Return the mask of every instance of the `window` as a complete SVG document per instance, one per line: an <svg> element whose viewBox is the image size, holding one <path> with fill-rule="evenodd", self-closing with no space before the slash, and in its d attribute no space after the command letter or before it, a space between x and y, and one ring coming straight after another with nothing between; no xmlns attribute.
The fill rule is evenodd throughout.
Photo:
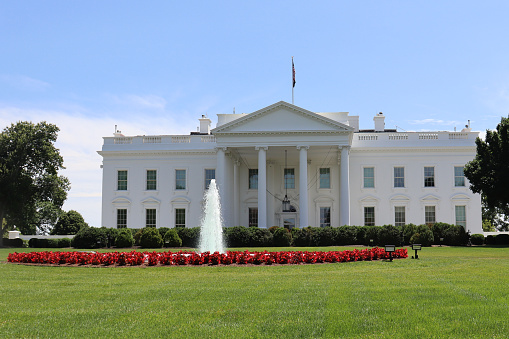
<svg viewBox="0 0 509 339"><path fill-rule="evenodd" d="M211 181L213 179L215 179L215 169L205 169L205 189L208 189Z"/></svg>
<svg viewBox="0 0 509 339"><path fill-rule="evenodd" d="M176 209L175 210L175 226L178 227L186 227L186 210L183 208L178 208Z"/></svg>
<svg viewBox="0 0 509 339"><path fill-rule="evenodd" d="M375 226L375 208L373 207L364 207L364 226Z"/></svg>
<svg viewBox="0 0 509 339"><path fill-rule="evenodd" d="M405 219L405 207L403 206L395 206L395 226L404 226L406 222Z"/></svg>
<svg viewBox="0 0 509 339"><path fill-rule="evenodd" d="M248 223L249 227L257 227L258 225L258 208L249 208L249 218Z"/></svg>
<svg viewBox="0 0 509 339"><path fill-rule="evenodd" d="M319 169L320 179L320 184L319 188L322 189L330 189L330 168L321 168Z"/></svg>
<svg viewBox="0 0 509 339"><path fill-rule="evenodd" d="M434 187L435 185L434 167L424 167L424 187Z"/></svg>
<svg viewBox="0 0 509 339"><path fill-rule="evenodd" d="M146 173L146 190L156 190L157 188L157 171L155 170L147 170Z"/></svg>
<svg viewBox="0 0 509 339"><path fill-rule="evenodd" d="M433 225L436 221L436 219L435 206L425 206L425 224L429 225Z"/></svg>
<svg viewBox="0 0 509 339"><path fill-rule="evenodd" d="M127 226L127 209L117 209L117 228L126 228Z"/></svg>
<svg viewBox="0 0 509 339"><path fill-rule="evenodd" d="M146 227L156 227L156 209L146 209Z"/></svg>
<svg viewBox="0 0 509 339"><path fill-rule="evenodd" d="M284 183L285 189L294 189L295 187L295 170L292 168L285 168L284 171Z"/></svg>
<svg viewBox="0 0 509 339"><path fill-rule="evenodd" d="M374 188L374 167L365 167L363 168L364 178L364 188Z"/></svg>
<svg viewBox="0 0 509 339"><path fill-rule="evenodd" d="M404 167L394 167L394 187L396 188L401 187L405 187L404 172Z"/></svg>
<svg viewBox="0 0 509 339"><path fill-rule="evenodd" d="M464 206L455 206L455 213L456 225L463 226L466 230L466 207Z"/></svg>
<svg viewBox="0 0 509 339"><path fill-rule="evenodd" d="M127 190L127 170L120 170L118 171L117 172L117 190Z"/></svg>
<svg viewBox="0 0 509 339"><path fill-rule="evenodd" d="M186 188L186 170L176 170L175 173L175 189L178 190L185 190Z"/></svg>
<svg viewBox="0 0 509 339"><path fill-rule="evenodd" d="M465 179L463 169L464 169L463 166L457 166L459 167L454 167L454 178L455 186L458 187L464 187L465 185Z"/></svg>
<svg viewBox="0 0 509 339"><path fill-rule="evenodd" d="M330 207L320 207L320 227L326 227L331 226L331 220L330 211Z"/></svg>
<svg viewBox="0 0 509 339"><path fill-rule="evenodd" d="M258 169L249 169L249 189L258 189Z"/></svg>

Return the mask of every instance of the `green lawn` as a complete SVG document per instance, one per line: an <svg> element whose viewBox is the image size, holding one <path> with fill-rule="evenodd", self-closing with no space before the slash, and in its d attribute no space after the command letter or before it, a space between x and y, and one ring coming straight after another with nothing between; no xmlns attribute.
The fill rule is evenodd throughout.
<svg viewBox="0 0 509 339"><path fill-rule="evenodd" d="M507 338L509 334L509 248L468 247L423 248L419 260L402 259L391 262L381 261L314 265L239 267L106 267L102 268L25 266L5 263L7 254L17 249L0 249L0 325L0 338L113 337L149 338L153 337L184 338L383 338L476 337ZM317 250L344 250L336 247Z"/></svg>

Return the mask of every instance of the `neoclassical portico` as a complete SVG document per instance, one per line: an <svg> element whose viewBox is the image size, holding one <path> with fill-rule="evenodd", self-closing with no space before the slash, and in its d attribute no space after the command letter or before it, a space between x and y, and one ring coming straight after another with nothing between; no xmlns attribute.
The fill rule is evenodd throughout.
<svg viewBox="0 0 509 339"><path fill-rule="evenodd" d="M232 226L246 223L242 218L257 209L257 226L265 228L281 224L286 216L291 224L294 214L294 226L303 227L316 224L316 220L324 201L335 225L347 225L350 221L349 184L349 150L353 132L352 128L342 123L284 102L280 102L264 109L236 119L217 127L212 132L216 137L217 155L216 178L221 194L225 225ZM316 174L321 169L326 169L330 182L328 189L317 188L317 175L322 181L324 174ZM250 179L250 173L256 173L257 186L256 190L242 189ZM289 190L292 211L283 211L281 205L283 198ZM287 151L289 163L284 162ZM286 166L290 167L286 174ZM239 192L247 192L244 196Z"/></svg>

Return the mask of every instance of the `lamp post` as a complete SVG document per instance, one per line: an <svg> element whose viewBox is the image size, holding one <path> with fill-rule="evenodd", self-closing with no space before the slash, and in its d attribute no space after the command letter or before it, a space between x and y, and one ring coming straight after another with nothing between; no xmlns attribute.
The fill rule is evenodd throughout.
<svg viewBox="0 0 509 339"><path fill-rule="evenodd" d="M422 249L420 248L422 247L421 244L412 244L412 250L415 250L415 259L418 259L418 256L417 251Z"/></svg>
<svg viewBox="0 0 509 339"><path fill-rule="evenodd" d="M389 253L389 257L391 262L393 261L393 257L392 254L395 250L395 245L385 245L385 252Z"/></svg>

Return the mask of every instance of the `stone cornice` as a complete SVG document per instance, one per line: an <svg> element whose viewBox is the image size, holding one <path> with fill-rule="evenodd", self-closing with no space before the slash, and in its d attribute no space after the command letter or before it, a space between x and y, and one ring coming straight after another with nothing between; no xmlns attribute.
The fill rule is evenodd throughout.
<svg viewBox="0 0 509 339"><path fill-rule="evenodd" d="M465 147L443 146L445 147L437 146L432 147L371 147L367 148L351 147L351 153L362 152L422 152L476 152L476 146L469 147Z"/></svg>
<svg viewBox="0 0 509 339"><path fill-rule="evenodd" d="M265 135L314 135L318 134L327 135L344 135L353 134L353 131L340 130L332 131L312 130L307 131L254 131L232 132L214 132L214 136L218 137L225 136L244 136Z"/></svg>
<svg viewBox="0 0 509 339"><path fill-rule="evenodd" d="M114 157L137 156L157 156L180 155L216 155L216 149L210 150L199 150L195 151L191 150L187 151L181 150L183 151L163 151L165 150L157 151L152 150L146 151L97 151L98 154L104 157Z"/></svg>

